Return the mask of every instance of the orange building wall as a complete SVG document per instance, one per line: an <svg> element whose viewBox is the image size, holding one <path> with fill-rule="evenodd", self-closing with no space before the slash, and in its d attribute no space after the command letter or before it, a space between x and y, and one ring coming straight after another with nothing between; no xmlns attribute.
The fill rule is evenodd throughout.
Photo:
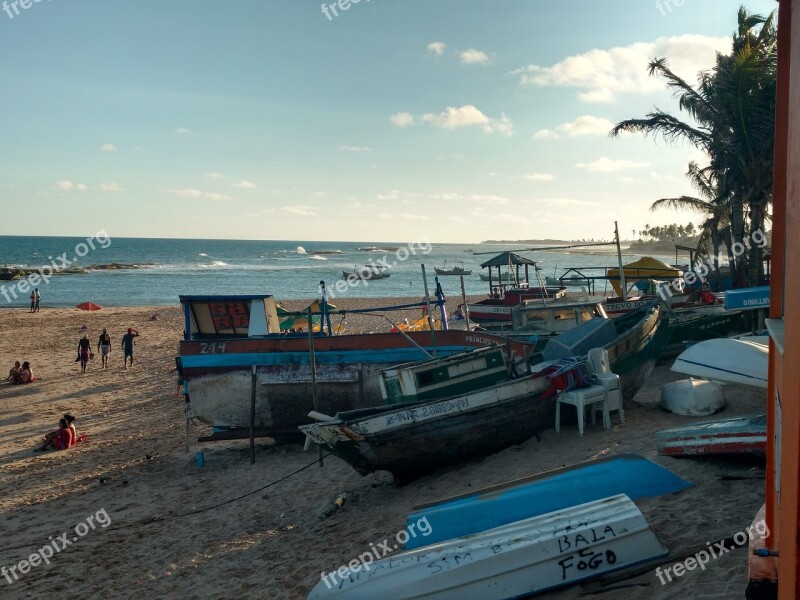
<svg viewBox="0 0 800 600"><path fill-rule="evenodd" d="M774 227L772 247L773 265L770 317L784 319L784 353L782 357L773 342L770 349L770 378L769 395L770 434L776 436L777 446L769 447L767 489L768 524L774 536L768 546L779 550L779 599L784 600L800 598L798 518L800 514L800 170L800 1L781 0L780 5L779 36L780 53L778 103L776 127L776 173L773 218ZM777 469L776 477L771 475Z"/></svg>

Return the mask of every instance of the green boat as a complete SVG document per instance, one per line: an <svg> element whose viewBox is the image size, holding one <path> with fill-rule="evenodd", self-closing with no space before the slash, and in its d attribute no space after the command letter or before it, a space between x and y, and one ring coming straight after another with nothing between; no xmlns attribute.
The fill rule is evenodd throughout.
<svg viewBox="0 0 800 600"><path fill-rule="evenodd" d="M688 309L686 311L675 310L670 320L670 335L667 346L679 345L686 341L697 342L715 338L726 337L733 331L744 330L743 311L726 311L704 312Z"/></svg>

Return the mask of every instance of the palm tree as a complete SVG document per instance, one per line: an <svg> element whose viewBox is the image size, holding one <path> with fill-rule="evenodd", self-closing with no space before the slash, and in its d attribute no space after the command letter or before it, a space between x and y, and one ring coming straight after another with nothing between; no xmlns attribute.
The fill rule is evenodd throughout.
<svg viewBox="0 0 800 600"><path fill-rule="evenodd" d="M702 174L711 189L701 195L717 206L707 212L711 215L708 227L718 230L727 224L717 212L728 206L731 236L728 246L732 265L737 275L737 283L755 285L763 280L763 265L761 249L753 247L747 270L747 254L735 258L730 251L733 243L741 246L747 233L745 225L745 210L749 211L750 231L762 230L768 206L771 201L775 100L777 65L777 37L774 25L774 13L766 18L749 14L742 6L738 14L738 29L733 38L731 55L717 55L715 68L698 74L698 84L694 88L671 71L665 58L655 59L649 65L649 74L666 78L668 88L672 90L681 110L687 112L694 124L687 123L657 108L643 119L632 119L620 122L608 134L613 137L624 131L663 137L667 142L686 141L704 151L710 158L710 164L702 169L691 163L687 174L694 183L698 174ZM664 199L660 205L699 207L693 200Z"/></svg>

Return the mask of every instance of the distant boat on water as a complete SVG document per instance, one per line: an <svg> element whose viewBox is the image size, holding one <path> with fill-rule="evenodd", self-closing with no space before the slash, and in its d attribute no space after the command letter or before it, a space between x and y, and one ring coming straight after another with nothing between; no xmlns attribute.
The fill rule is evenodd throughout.
<svg viewBox="0 0 800 600"><path fill-rule="evenodd" d="M434 267L435 273L442 276L451 276L470 275L472 272L472 270L468 270L464 268L464 263L462 262L455 266L449 269L447 267L447 262L446 260L443 267Z"/></svg>
<svg viewBox="0 0 800 600"><path fill-rule="evenodd" d="M342 279L350 279L354 278L362 280L376 280L391 277L388 268L383 268L371 265L365 265L364 267L358 268L353 271L343 271Z"/></svg>

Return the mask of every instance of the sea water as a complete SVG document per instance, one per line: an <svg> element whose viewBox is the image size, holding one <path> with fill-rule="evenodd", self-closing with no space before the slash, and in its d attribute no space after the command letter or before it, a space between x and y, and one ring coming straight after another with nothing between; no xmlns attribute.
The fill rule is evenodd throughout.
<svg viewBox="0 0 800 600"><path fill-rule="evenodd" d="M107 244L86 244L87 238L0 236L0 266L35 268L64 264L62 257L70 261L70 267L83 268L114 263L140 266L136 268L116 270L91 270L84 274L55 275L46 283L38 283L44 307L66 307L89 301L105 306L177 305L179 295L234 294L270 294L279 299L302 299L319 297L320 280L331 289L346 271L352 271L371 263L394 263L390 278L359 283L334 296L357 298L382 297L423 297L424 291L421 264L425 265L429 288L434 291L435 267L463 265L473 273L463 278L467 295L489 293L489 283L480 279L480 265L505 249L539 262L542 276L559 276L569 267L616 266L616 254L603 249L597 252L542 251L522 252L520 245L448 244L415 245L415 254L393 249L410 247L413 242L352 242L276 241L110 238ZM0 281L0 307L28 307L30 292L20 292L17 281ZM455 307L461 294L460 277L442 276L439 280L446 296ZM641 255L624 254L624 262L636 261ZM599 282L596 293L612 292ZM656 257L671 264L675 257ZM534 271L530 269L531 285L535 285Z"/></svg>

